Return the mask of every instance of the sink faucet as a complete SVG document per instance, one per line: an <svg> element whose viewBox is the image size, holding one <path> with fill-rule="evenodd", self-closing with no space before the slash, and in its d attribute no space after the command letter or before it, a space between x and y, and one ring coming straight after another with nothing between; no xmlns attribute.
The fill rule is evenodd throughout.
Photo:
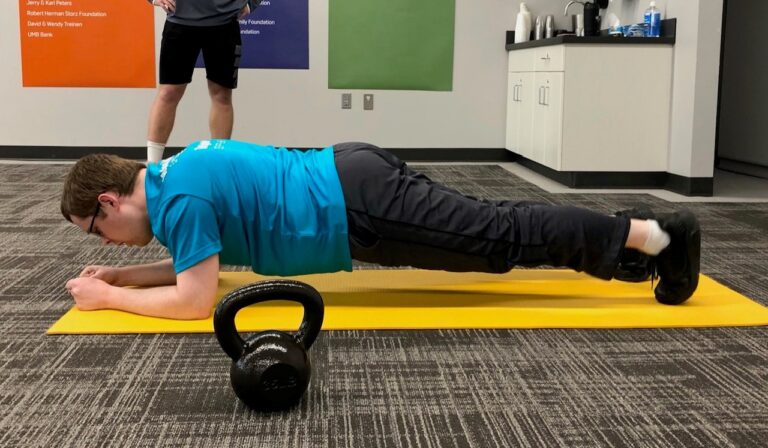
<svg viewBox="0 0 768 448"><path fill-rule="evenodd" d="M571 16L573 24L573 33L577 36L585 36L585 23L584 14L577 14ZM567 4L565 8L564 15L567 16L569 7L573 4L577 3L581 4L586 12L588 2L582 1L572 0Z"/></svg>
<svg viewBox="0 0 768 448"><path fill-rule="evenodd" d="M566 5L564 13L564 17L568 15L568 10L571 5L575 3L578 3L582 5L583 7L585 4L585 2L573 0Z"/></svg>

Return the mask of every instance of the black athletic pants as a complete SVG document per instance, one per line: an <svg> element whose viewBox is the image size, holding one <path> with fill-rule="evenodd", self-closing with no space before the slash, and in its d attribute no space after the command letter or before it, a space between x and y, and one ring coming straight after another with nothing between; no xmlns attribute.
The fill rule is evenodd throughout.
<svg viewBox="0 0 768 448"><path fill-rule="evenodd" d="M568 267L604 279L612 278L628 235L630 221L624 217L614 217L579 208L510 201L483 201L465 195L432 181L424 175L414 171L392 154L370 144L354 142L334 145L335 161L346 203L351 254L353 259L388 266L410 266L418 268L462 272L480 272L503 273L516 266L535 266L544 265Z"/></svg>

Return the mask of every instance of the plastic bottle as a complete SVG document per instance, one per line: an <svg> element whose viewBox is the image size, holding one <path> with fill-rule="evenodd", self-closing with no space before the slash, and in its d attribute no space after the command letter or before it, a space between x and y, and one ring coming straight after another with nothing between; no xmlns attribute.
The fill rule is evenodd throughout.
<svg viewBox="0 0 768 448"><path fill-rule="evenodd" d="M660 9L656 8L656 4L655 0L651 0L649 8L645 11L644 16L644 23L646 24L647 34L648 37L660 37L661 19L661 14Z"/></svg>
<svg viewBox="0 0 768 448"><path fill-rule="evenodd" d="M531 26L531 15L525 2L521 2L520 7L520 11L517 15L515 30L514 41L515 43L526 42L530 40Z"/></svg>

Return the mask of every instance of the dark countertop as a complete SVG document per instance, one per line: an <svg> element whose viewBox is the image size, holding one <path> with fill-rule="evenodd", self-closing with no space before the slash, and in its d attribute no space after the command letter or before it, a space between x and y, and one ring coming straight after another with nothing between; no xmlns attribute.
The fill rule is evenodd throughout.
<svg viewBox="0 0 768 448"><path fill-rule="evenodd" d="M590 36L578 37L574 35L561 35L556 37L519 43L506 44L505 48L509 51L538 47L572 43L583 44L675 44L675 37L660 37L656 38L646 37L628 37L606 36Z"/></svg>
<svg viewBox="0 0 768 448"><path fill-rule="evenodd" d="M665 19L661 21L661 37L656 38L648 37L635 37L609 36L607 30L601 30L600 35L594 36L586 36L578 37L573 34L562 34L548 39L532 40L525 42L514 44L514 31L506 31L506 50L511 51L523 49L571 43L578 44L675 44L677 18L670 19Z"/></svg>

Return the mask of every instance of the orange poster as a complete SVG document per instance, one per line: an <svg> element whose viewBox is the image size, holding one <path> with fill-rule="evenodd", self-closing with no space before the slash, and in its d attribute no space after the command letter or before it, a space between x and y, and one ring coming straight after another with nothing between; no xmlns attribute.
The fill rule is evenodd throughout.
<svg viewBox="0 0 768 448"><path fill-rule="evenodd" d="M155 87L154 23L152 6L146 0L19 0L23 86L28 87Z"/></svg>

